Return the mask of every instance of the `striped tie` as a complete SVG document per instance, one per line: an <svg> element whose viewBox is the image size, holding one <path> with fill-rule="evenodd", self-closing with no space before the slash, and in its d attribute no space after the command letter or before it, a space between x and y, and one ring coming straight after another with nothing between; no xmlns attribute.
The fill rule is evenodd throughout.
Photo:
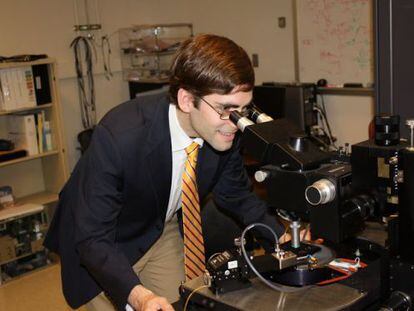
<svg viewBox="0 0 414 311"><path fill-rule="evenodd" d="M205 267L204 242L203 239L201 221L200 209L198 191L196 181L196 173L195 171L199 146L197 143L194 142L185 149L187 155L187 159L185 163L185 167L182 180L182 207L183 221L184 243L184 260L186 279L187 281L203 274Z"/></svg>

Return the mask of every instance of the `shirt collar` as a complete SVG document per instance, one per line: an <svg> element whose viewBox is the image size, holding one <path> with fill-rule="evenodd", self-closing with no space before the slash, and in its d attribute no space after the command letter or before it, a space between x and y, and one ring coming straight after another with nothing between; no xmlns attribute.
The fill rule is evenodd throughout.
<svg viewBox="0 0 414 311"><path fill-rule="evenodd" d="M183 150L194 142L198 143L202 148L204 140L200 138L190 138L184 131L179 123L177 116L177 106L173 104L170 104L169 109L169 119L170 131L172 150L173 152Z"/></svg>

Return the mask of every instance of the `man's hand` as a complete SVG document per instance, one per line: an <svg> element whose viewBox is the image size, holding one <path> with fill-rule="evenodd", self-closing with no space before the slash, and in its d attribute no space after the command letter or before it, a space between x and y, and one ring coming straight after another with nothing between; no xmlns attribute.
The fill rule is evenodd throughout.
<svg viewBox="0 0 414 311"><path fill-rule="evenodd" d="M174 311L173 307L168 302L166 298L155 295L153 292L147 289L141 285L136 285L132 290L128 298L128 303L137 311L160 311L158 310L167 311Z"/></svg>
<svg viewBox="0 0 414 311"><path fill-rule="evenodd" d="M307 228L300 230L300 241L311 241L311 232ZM283 243L287 242L291 240L291 234L286 232L279 238L279 242L282 243Z"/></svg>

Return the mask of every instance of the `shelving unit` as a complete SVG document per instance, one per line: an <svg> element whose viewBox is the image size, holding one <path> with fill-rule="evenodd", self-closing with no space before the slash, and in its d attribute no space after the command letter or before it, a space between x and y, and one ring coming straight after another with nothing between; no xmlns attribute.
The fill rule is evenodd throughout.
<svg viewBox="0 0 414 311"><path fill-rule="evenodd" d="M339 95L360 96L373 96L374 94L374 89L372 88L363 87L359 88L351 87L318 87L317 89L317 93L323 95Z"/></svg>
<svg viewBox="0 0 414 311"><path fill-rule="evenodd" d="M29 226L27 236L32 236L34 240L27 242L32 249L20 255L18 251L14 252L16 256L9 256L8 260L0 260L0 285L2 279L14 278L5 274L7 264L16 263L16 268L21 260L39 254L46 254L42 246L43 238L48 228L50 216L58 199L58 194L68 178L68 170L65 152L65 144L63 138L62 118L56 76L56 61L50 58L31 62L11 63L0 63L0 69L8 69L26 66L43 65L47 66L47 72L51 98L51 102L43 103L34 107L14 109L6 111L0 111L0 138L7 138L7 118L14 115L27 114L43 112L46 120L50 121L50 129L52 137L53 146L52 150L7 161L0 162L0 186L12 186L15 202L15 206L0 210L0 239L7 240L9 236L16 241L16 248L21 247L22 241L11 233L12 226L25 225ZM33 232L32 223L40 224L40 231Z"/></svg>
<svg viewBox="0 0 414 311"><path fill-rule="evenodd" d="M5 115L9 115L22 112L39 111L37 110L46 109L54 106L53 105L52 103L48 104L44 104L40 106L28 108L24 108L11 110L7 111L1 111L0 109L0 116Z"/></svg>
<svg viewBox="0 0 414 311"><path fill-rule="evenodd" d="M120 29L119 34L121 53L121 57L124 79L131 82L154 83L162 83L168 81L170 66L175 53L182 42L187 39L193 36L192 24L186 23L177 23L173 24L138 25L128 28Z"/></svg>

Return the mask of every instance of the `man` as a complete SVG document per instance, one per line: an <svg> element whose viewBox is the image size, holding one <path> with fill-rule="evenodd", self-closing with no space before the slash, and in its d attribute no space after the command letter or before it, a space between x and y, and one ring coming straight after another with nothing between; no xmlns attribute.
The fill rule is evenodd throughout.
<svg viewBox="0 0 414 311"><path fill-rule="evenodd" d="M104 293L118 309L125 309L127 303L136 310L172 310L170 303L178 299L178 287L181 281L200 275L188 265L187 242L200 245L201 253L203 246L196 236L188 237L188 219L200 217L195 213L189 217L187 204L195 207L211 192L217 204L235 216L245 225L255 222L262 222L271 226L280 234L283 230L273 217L267 214L267 206L252 193L238 148L237 127L228 119L231 111L245 112L252 99L252 89L254 85L254 72L249 58L244 50L229 39L213 35L198 35L182 44L173 62L168 97L166 92L145 95L120 105L109 112L95 129L91 145L76 167L70 179L60 195L60 201L46 240L46 246L61 255L63 290L69 305L75 308L93 299L87 306L91 310L103 310ZM193 150L199 150L192 163L188 164ZM197 174L187 181L188 169ZM189 184L191 179L197 179L193 189ZM186 150L190 146L196 146L187 156ZM184 240L179 232L184 227Z"/></svg>

